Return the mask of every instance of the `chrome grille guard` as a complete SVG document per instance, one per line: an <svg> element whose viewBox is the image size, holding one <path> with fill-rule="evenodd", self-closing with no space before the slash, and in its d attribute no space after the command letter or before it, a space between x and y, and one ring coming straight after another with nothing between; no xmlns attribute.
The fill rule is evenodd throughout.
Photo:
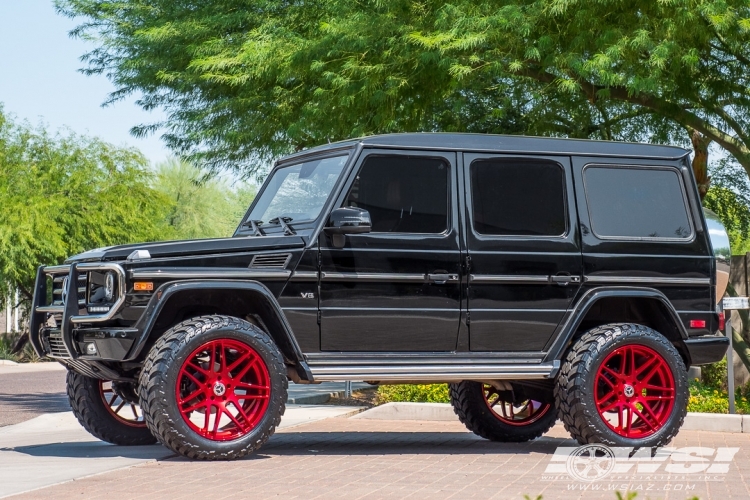
<svg viewBox="0 0 750 500"><path fill-rule="evenodd" d="M62 322L60 326L64 344L71 358L76 358L77 354L71 336L71 325L75 323L99 323L109 321L118 313L125 301L126 289L126 277L124 269L119 264L111 263L81 263L77 264L44 267L40 266L37 271L30 322L30 340L35 350L40 357L46 355L40 336L40 329L47 319L45 314L62 314ZM111 271L117 274L117 298L107 313L101 314L79 314L79 306L77 298L78 273L90 271ZM47 305L47 276L61 275L68 274L66 295L68 299L63 305Z"/></svg>

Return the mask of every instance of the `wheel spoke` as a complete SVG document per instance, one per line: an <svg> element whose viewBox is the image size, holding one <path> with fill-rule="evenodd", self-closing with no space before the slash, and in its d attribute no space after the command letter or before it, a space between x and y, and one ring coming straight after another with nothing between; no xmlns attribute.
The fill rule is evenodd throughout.
<svg viewBox="0 0 750 500"><path fill-rule="evenodd" d="M187 371L183 370L183 374L190 379L195 384L199 387L203 387L204 386L204 382L202 382L195 377L190 373Z"/></svg>
<svg viewBox="0 0 750 500"><path fill-rule="evenodd" d="M205 393L204 387L200 387L194 391L187 396L183 397L180 398L178 402L181 404L184 404L201 395Z"/></svg>
<svg viewBox="0 0 750 500"><path fill-rule="evenodd" d="M123 408L126 403L123 399L114 411L115 414L119 414L119 411Z"/></svg>
<svg viewBox="0 0 750 500"><path fill-rule="evenodd" d="M639 417L639 419L648 425L650 429L654 430L654 431L658 429L658 427L653 425L635 406L636 405L630 405L631 410L635 415ZM644 407L645 409L645 404Z"/></svg>
<svg viewBox="0 0 750 500"><path fill-rule="evenodd" d="M209 372L204 369L197 364L192 360L189 360L186 365L203 375L204 377L209 375ZM186 369L184 371L187 373Z"/></svg>
<svg viewBox="0 0 750 500"><path fill-rule="evenodd" d="M607 366L603 365L602 364L601 369L606 372L612 376L617 380L621 379L621 375L610 368ZM604 378L606 377L602 377L600 378Z"/></svg>

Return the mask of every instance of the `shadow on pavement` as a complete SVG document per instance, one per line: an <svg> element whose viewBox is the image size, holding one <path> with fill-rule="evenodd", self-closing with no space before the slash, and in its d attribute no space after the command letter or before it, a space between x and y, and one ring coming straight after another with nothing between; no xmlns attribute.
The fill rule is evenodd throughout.
<svg viewBox="0 0 750 500"><path fill-rule="evenodd" d="M174 456L173 452L159 445L141 446L118 446L98 441L84 442L60 443L0 448L0 452L15 452L37 457L84 458L120 458L144 459L167 458Z"/></svg>
<svg viewBox="0 0 750 500"><path fill-rule="evenodd" d="M19 411L40 413L49 413L70 411L70 407L67 395L63 394L39 393L11 394L0 393L0 406L2 406L4 411Z"/></svg>

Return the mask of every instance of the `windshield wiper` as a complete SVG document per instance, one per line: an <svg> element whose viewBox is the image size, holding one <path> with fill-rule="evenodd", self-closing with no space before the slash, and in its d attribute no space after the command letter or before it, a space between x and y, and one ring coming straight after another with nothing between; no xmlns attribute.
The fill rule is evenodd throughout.
<svg viewBox="0 0 750 500"><path fill-rule="evenodd" d="M293 221L293 218L289 217L280 216L269 220L268 222L272 224L276 224L277 223L283 227L285 235L296 235L296 231L293 229L289 223Z"/></svg>
<svg viewBox="0 0 750 500"><path fill-rule="evenodd" d="M242 227L250 227L254 234L254 236L265 236L265 234L260 227L264 222L261 220L248 220L242 224Z"/></svg>

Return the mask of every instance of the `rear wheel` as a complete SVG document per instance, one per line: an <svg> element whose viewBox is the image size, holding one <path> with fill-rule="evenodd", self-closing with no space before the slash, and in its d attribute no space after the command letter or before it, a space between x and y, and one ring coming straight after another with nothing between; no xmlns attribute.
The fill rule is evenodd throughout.
<svg viewBox="0 0 750 500"><path fill-rule="evenodd" d="M552 404L526 399L522 400L515 398L513 392L499 390L491 385L470 381L450 384L451 403L460 420L470 430L480 436L494 441L513 442L521 442L538 438L550 429L556 421L556 414Z"/></svg>
<svg viewBox="0 0 750 500"><path fill-rule="evenodd" d="M272 435L284 412L287 395L287 377L282 355L268 335L257 327L243 320L222 316L207 316L195 318L177 325L169 330L156 342L146 359L140 378L140 395L149 428L164 445L176 452L191 458L215 460L239 458L258 449Z"/></svg>
<svg viewBox="0 0 750 500"><path fill-rule="evenodd" d="M119 445L141 445L154 444L156 440L147 427L132 384L104 381L88 377L73 371L68 371L67 378L67 391L70 403L74 414L83 427L94 436L104 441Z"/></svg>
<svg viewBox="0 0 750 500"><path fill-rule="evenodd" d="M615 446L642 447L664 446L678 433L686 414L689 395L686 367L675 347L661 334L645 326L632 324L615 324L602 326L584 333L571 347L561 368L555 390L560 415L566 428L581 444L602 443Z"/></svg>

